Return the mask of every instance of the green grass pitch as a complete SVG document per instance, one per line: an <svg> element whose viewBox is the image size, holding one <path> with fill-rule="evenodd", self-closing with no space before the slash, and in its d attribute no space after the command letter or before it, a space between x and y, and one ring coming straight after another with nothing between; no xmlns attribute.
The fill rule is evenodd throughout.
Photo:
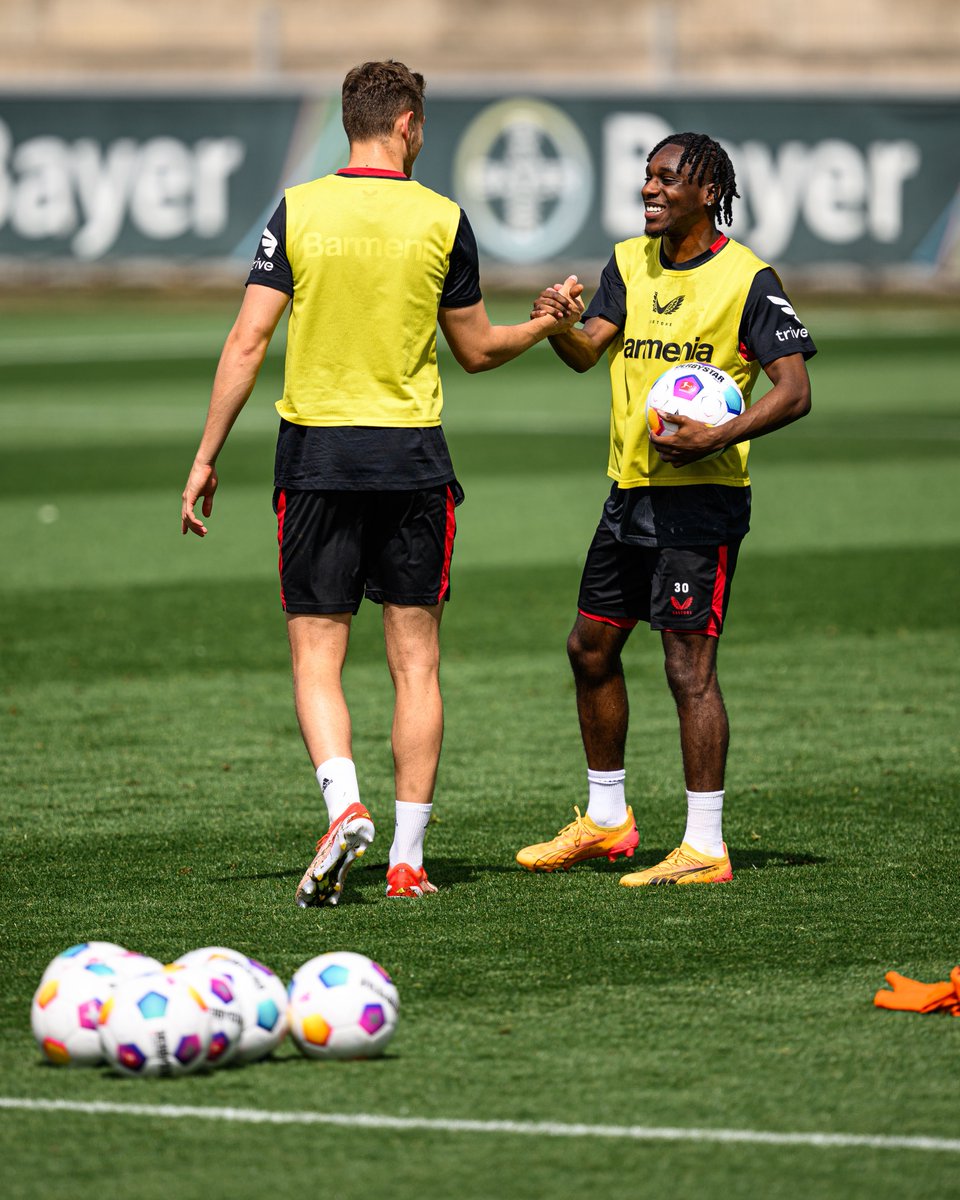
<svg viewBox="0 0 960 1200"><path fill-rule="evenodd" d="M513 865L518 846L552 834L585 799L584 766L565 651L581 562L604 495L608 390L603 367L578 378L542 347L491 376L467 377L445 358L446 428L465 492L443 639L447 729L427 864L441 892L423 903L386 903L382 875L392 827L389 689L377 609L366 604L357 621L346 675L363 794L379 822L378 839L336 911L296 909L292 892L323 824L320 798L296 729L277 584L270 476L280 358L275 353L221 460L221 487L206 541L180 537L179 495L202 423L213 365L236 303L104 300L3 303L0 339L0 803L2 813L0 1098L424 1119L418 1128L270 1125L145 1115L0 1109L0 1145L6 1197L417 1196L463 1200L702 1193L744 1196L958 1195L960 1155L937 1147L711 1139L709 1131L954 1140L960 1136L956 1091L960 1020L879 1012L870 1003L888 968L936 981L960 960L958 848L960 551L956 309L801 305L822 353L813 363L814 414L753 447L754 527L741 556L719 667L733 726L725 828L736 872L732 886L632 891L618 887L623 862L534 877ZM270 1062L197 1078L138 1082L42 1065L29 1031L29 1000L47 961L69 943L112 939L166 960L204 943L235 945L288 977L303 960L327 949L356 949L382 961L401 989L401 1025L386 1057L374 1062L313 1064L286 1043ZM683 832L683 804L676 725L654 636L638 628L625 656L632 707L627 784L642 833L638 864L655 863ZM652 1138L530 1131L538 1123L678 1130ZM524 299L500 305L501 319L523 319Z"/></svg>

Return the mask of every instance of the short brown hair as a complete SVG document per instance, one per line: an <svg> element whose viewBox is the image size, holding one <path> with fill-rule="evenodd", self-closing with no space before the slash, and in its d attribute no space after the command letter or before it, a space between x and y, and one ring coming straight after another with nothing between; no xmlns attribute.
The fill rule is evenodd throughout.
<svg viewBox="0 0 960 1200"><path fill-rule="evenodd" d="M378 62L368 62L350 69L344 80L342 90L342 116L344 128L351 143L389 137L398 116L412 109L418 122L423 122L423 98L425 87L423 75L409 70L403 63L392 60Z"/></svg>

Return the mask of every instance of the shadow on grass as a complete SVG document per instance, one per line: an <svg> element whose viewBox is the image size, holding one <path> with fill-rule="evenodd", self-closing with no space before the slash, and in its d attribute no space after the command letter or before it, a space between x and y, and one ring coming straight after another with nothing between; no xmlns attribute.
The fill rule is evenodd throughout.
<svg viewBox="0 0 960 1200"><path fill-rule="evenodd" d="M729 846L729 853L734 871L776 869L815 866L830 860L803 851L743 849ZM630 871L643 869L660 863L675 848L646 850L629 860L619 859L612 867L622 873L625 867ZM582 865L608 868L612 865L598 861Z"/></svg>
<svg viewBox="0 0 960 1200"><path fill-rule="evenodd" d="M493 873L515 873L521 869L512 863L499 863L479 864L462 858L429 856L426 863L431 880L448 883L469 881L482 874ZM227 876L218 876L211 879L211 883L234 883L240 881L253 881L299 879L304 869L299 865L286 870L244 874L232 873ZM388 860L372 861L367 857L362 864L355 864L350 876L351 883L370 883L370 875L385 873L388 867Z"/></svg>
<svg viewBox="0 0 960 1200"><path fill-rule="evenodd" d="M458 857L431 857L427 864L431 881L441 887L472 882L486 875L515 875L519 877L530 874L511 861L481 864ZM734 849L729 850L735 871L778 869L817 866L830 860L807 852L787 850ZM383 895L383 879L388 865L385 860L378 862L366 861L351 872L349 889L345 889L341 904L366 903ZM629 859L621 858L612 863L605 859L588 860L577 865L572 870L621 875L630 871L641 870L661 862L673 848L667 849L651 849ZM301 876L300 866L289 870L214 877L211 882L216 884L233 883L240 881L295 880ZM562 877L567 872L561 871L550 872Z"/></svg>
<svg viewBox="0 0 960 1200"><path fill-rule="evenodd" d="M755 870L815 866L830 861L829 859L801 851L765 851L754 849L739 849L734 847L730 849L731 861L735 868L745 869L750 868Z"/></svg>
<svg viewBox="0 0 960 1200"><path fill-rule="evenodd" d="M384 894L384 880L388 865L387 861L372 862L366 859L361 866L354 866L337 908L358 904L368 904L382 899ZM479 865L460 858L431 858L427 864L431 881L441 888L460 883L471 882L482 874L515 872L520 869L506 864ZM292 881L300 879L303 868L299 865L288 870L241 874L237 873L213 877L210 881L214 885L233 884L243 881L256 882L271 880Z"/></svg>
<svg viewBox="0 0 960 1200"><path fill-rule="evenodd" d="M310 1058L297 1050L291 1039L285 1039L281 1045L265 1057L251 1062L229 1062L215 1068L208 1066L192 1073L194 1078L208 1077L215 1070L218 1075L229 1076L238 1071L248 1072L252 1069L258 1072L267 1068L288 1068L311 1062ZM98 1077L108 1083L119 1083L128 1089L130 1076L121 1074L105 1063L96 1064ZM363 1061L386 1064L397 1060L400 1056L395 1053L385 1052ZM153 1076L149 1078L171 1079L178 1077L170 1076ZM361 1061L357 1058L349 1061Z"/></svg>

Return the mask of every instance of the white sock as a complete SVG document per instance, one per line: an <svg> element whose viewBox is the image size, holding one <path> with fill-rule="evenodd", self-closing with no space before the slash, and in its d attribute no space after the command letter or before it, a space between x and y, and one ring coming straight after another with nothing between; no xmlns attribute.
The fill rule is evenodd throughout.
<svg viewBox="0 0 960 1200"><path fill-rule="evenodd" d="M724 791L706 792L694 792L687 790L686 795L688 808L686 829L683 840L700 853L717 858L722 857L724 853L722 833L722 812Z"/></svg>
<svg viewBox="0 0 960 1200"><path fill-rule="evenodd" d="M389 856L389 864L391 868L399 863L405 863L415 869L421 868L423 864L423 840L432 810L432 804L422 804L398 801L396 805L395 833Z"/></svg>
<svg viewBox="0 0 960 1200"><path fill-rule="evenodd" d="M360 802L359 791L355 765L352 759L337 757L326 760L316 768L316 777L322 791L330 822L336 820L351 804Z"/></svg>
<svg viewBox="0 0 960 1200"><path fill-rule="evenodd" d="M627 819L627 810L625 794L625 770L609 771L596 771L588 769L588 806L586 815L598 826L610 828L622 825Z"/></svg>

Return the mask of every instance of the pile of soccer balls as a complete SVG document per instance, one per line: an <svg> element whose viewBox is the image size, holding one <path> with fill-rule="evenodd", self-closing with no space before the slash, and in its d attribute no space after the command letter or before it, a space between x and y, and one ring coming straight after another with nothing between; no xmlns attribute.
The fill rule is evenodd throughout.
<svg viewBox="0 0 960 1200"><path fill-rule="evenodd" d="M223 947L195 948L168 965L110 942L94 941L72 946L55 957L46 968L31 1005L31 1026L44 1058L57 1065L94 1065L105 1062L119 1074L129 1076L179 1076L210 1068L255 1062L271 1054L289 1033L302 1054L318 1059L370 1057L381 1053L395 1031L398 1013L398 993L387 972L372 960L353 952L333 952L312 958L298 969L287 988L271 969L238 951Z"/></svg>

